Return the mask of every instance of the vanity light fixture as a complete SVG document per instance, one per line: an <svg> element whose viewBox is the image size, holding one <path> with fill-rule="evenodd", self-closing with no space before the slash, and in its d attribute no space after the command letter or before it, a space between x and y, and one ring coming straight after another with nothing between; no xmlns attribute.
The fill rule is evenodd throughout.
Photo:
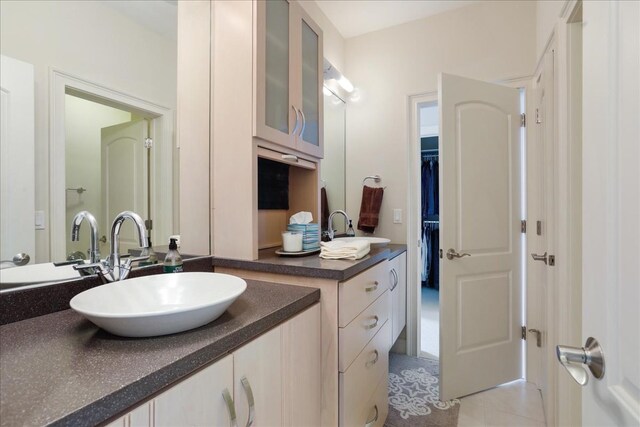
<svg viewBox="0 0 640 427"><path fill-rule="evenodd" d="M323 68L323 76L325 81L331 80L335 80L343 89L349 93L353 92L354 88L353 84L337 69L325 58Z"/></svg>

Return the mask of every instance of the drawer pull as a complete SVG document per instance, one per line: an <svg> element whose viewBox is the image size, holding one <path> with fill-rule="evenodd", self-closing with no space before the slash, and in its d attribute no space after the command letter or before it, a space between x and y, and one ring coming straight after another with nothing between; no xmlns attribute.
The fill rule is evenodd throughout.
<svg viewBox="0 0 640 427"><path fill-rule="evenodd" d="M376 364L379 359L379 352L376 350L374 350L375 357L373 358L375 359L366 362L365 366L368 368Z"/></svg>
<svg viewBox="0 0 640 427"><path fill-rule="evenodd" d="M379 414L377 405L374 405L375 412L375 416L374 417L371 421L367 421L367 422L365 425L365 427L373 427L377 421L378 419Z"/></svg>
<svg viewBox="0 0 640 427"><path fill-rule="evenodd" d="M378 288L379 283L378 281L374 281L374 284L371 286L366 287L365 290L367 292L372 292L377 290Z"/></svg>
<svg viewBox="0 0 640 427"><path fill-rule="evenodd" d="M366 325L365 324L365 329L367 329L367 330L375 328L378 324L379 320L379 317L376 315L374 315L373 318L374 322L370 324Z"/></svg>
<svg viewBox="0 0 640 427"><path fill-rule="evenodd" d="M237 419L235 407L233 400L227 388L225 388L222 393L223 398L226 404L230 419L230 426L233 427L237 427Z"/></svg>
<svg viewBox="0 0 640 427"><path fill-rule="evenodd" d="M392 291L396 288L399 282L398 275L395 269L391 268L390 273L392 277L392 285L390 289Z"/></svg>
<svg viewBox="0 0 640 427"><path fill-rule="evenodd" d="M244 375L241 379L241 383L244 389L247 399L249 407L249 412L246 427L250 427L253 423L255 418L255 403L253 394L252 389L248 380Z"/></svg>

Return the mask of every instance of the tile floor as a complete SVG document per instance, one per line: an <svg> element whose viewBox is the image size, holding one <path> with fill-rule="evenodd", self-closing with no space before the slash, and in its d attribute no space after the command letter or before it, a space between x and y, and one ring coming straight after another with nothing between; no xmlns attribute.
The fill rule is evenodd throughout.
<svg viewBox="0 0 640 427"><path fill-rule="evenodd" d="M461 403L458 421L458 427L483 427L488 426L531 427L546 427L541 396L536 386L523 380L519 380L482 392L461 398Z"/></svg>

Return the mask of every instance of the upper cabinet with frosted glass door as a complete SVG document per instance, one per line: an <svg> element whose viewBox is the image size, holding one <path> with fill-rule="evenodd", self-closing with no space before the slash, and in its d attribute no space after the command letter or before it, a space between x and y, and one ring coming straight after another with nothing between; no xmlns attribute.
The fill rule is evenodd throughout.
<svg viewBox="0 0 640 427"><path fill-rule="evenodd" d="M258 0L256 4L257 10L257 59L255 95L256 97L255 110L254 136L259 138L317 158L323 158L322 106L322 75L323 53L322 30L306 13L297 2L284 0Z"/></svg>

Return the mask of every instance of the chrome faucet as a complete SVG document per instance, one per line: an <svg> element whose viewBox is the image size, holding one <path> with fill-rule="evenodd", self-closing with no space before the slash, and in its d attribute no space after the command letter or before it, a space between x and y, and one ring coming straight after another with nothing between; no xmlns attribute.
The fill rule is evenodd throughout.
<svg viewBox="0 0 640 427"><path fill-rule="evenodd" d="M117 215L112 224L111 230L110 255L103 261L98 261L94 263L75 266L73 268L77 270L92 269L102 277L104 281L110 282L123 280L127 278L133 263L147 259L149 256L144 256L132 258L128 258L122 262L119 252L119 235L123 222L127 219L131 219L135 224L137 231L139 242L141 248L147 248L148 246L144 222L138 214L130 211L124 211Z"/></svg>
<svg viewBox="0 0 640 427"><path fill-rule="evenodd" d="M333 216L337 214L341 214L345 217L346 221L346 225L347 223L348 225L351 220L345 211L341 210L335 210L329 215L328 222L328 231L327 233L330 240L333 240L335 233L332 222L333 222Z"/></svg>
<svg viewBox="0 0 640 427"><path fill-rule="evenodd" d="M82 221L86 219L91 229L89 255L90 263L96 263L100 262L100 256L98 243L99 239L98 225L94 216L89 211L81 211L74 216L72 223L71 240L74 241L79 241L79 234Z"/></svg>

